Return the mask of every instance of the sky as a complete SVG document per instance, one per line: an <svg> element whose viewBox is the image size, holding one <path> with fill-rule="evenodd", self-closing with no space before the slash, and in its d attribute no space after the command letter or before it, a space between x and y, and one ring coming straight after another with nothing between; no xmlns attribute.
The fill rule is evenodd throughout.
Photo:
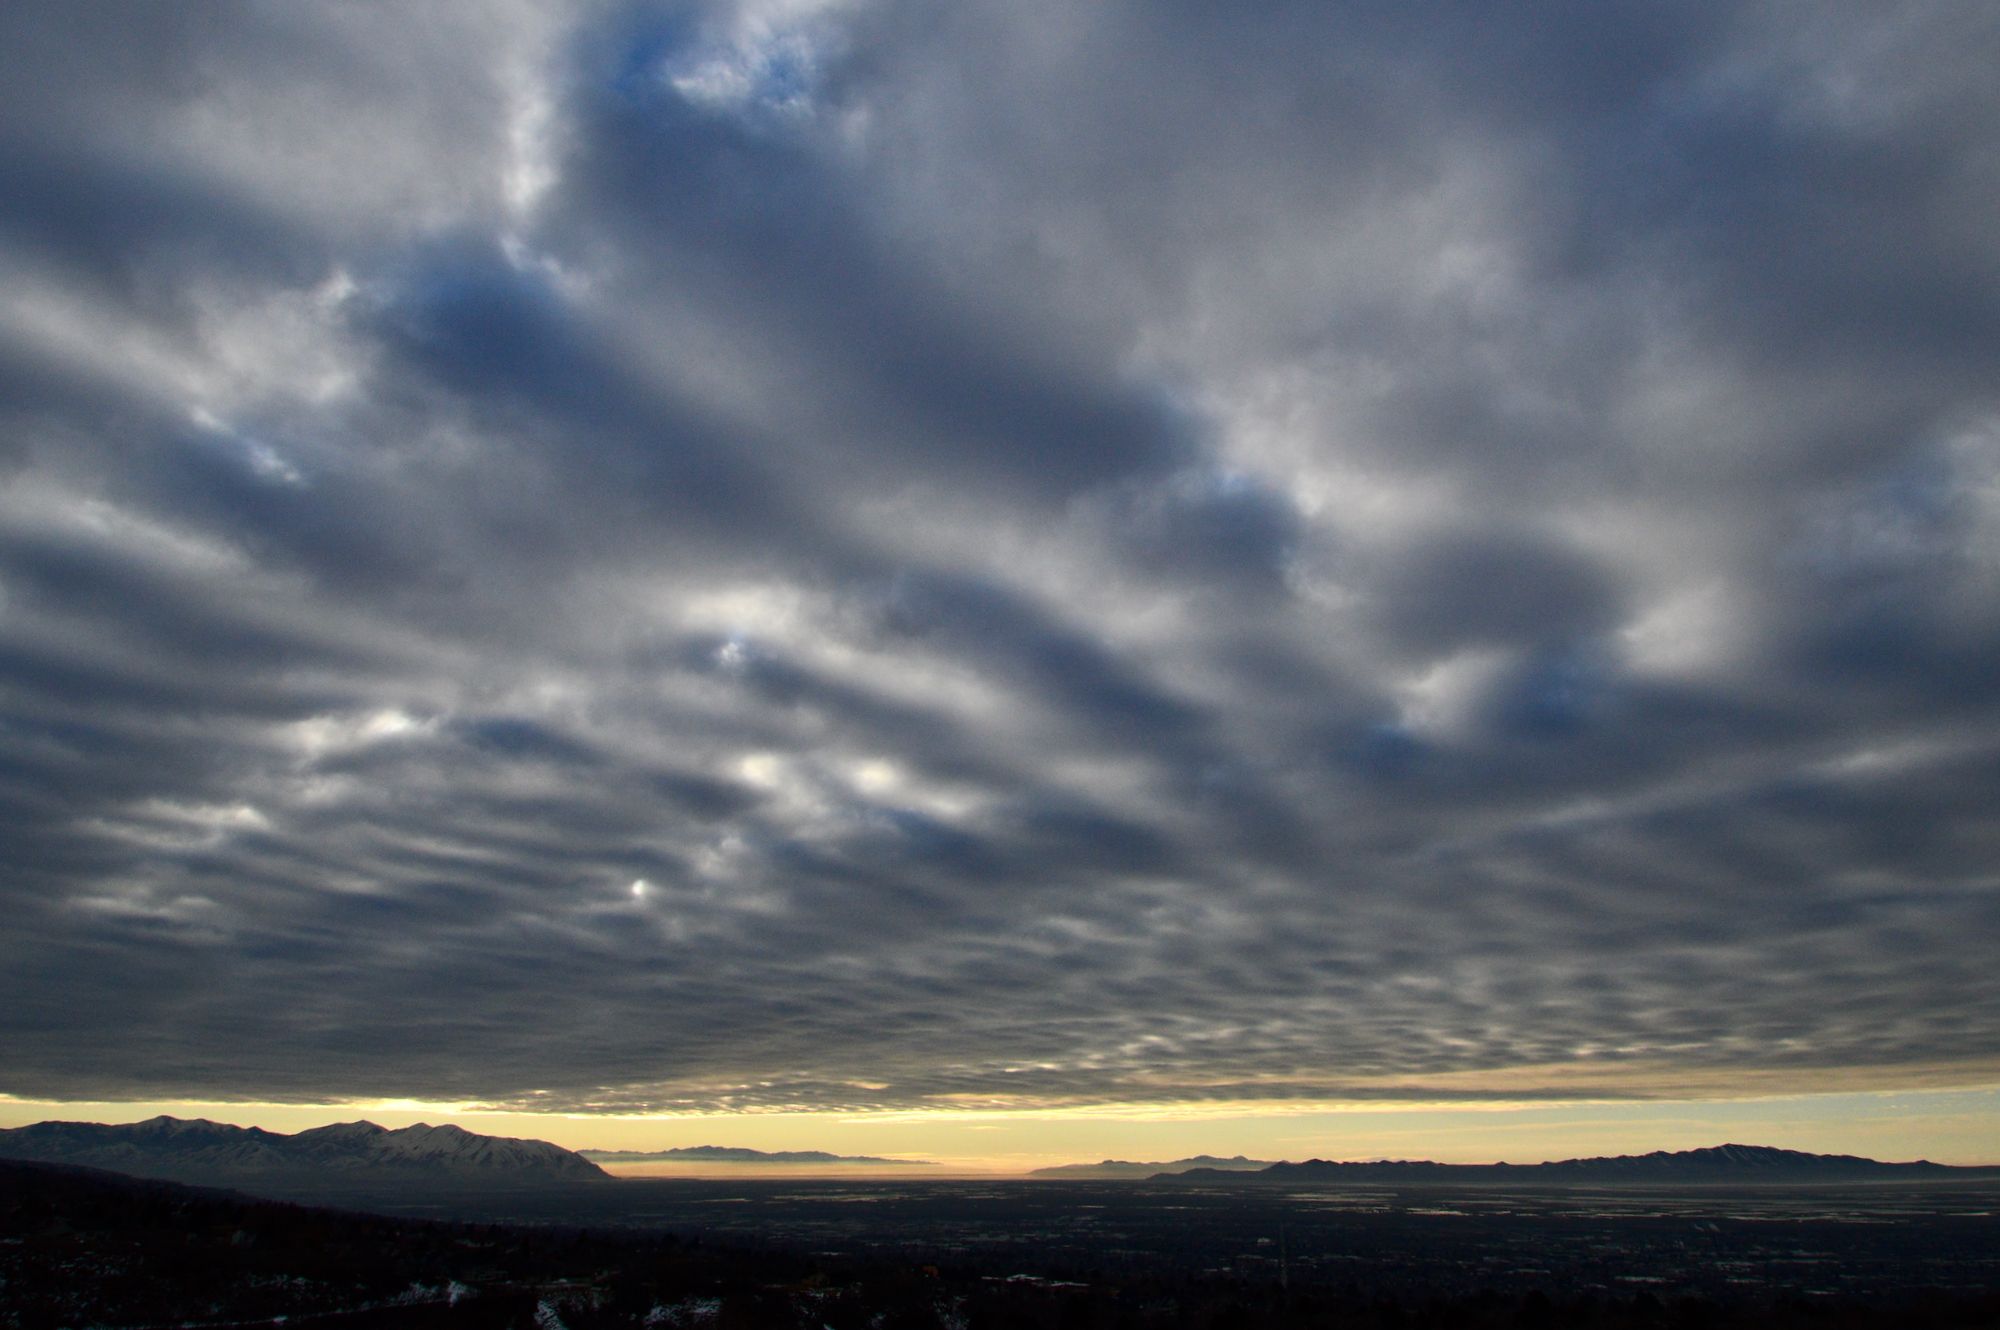
<svg viewBox="0 0 2000 1330"><path fill-rule="evenodd" d="M2000 1162L2000 210L2000 16L1990 4L1256 3L808 0L332 6L15 2L0 8L0 1123L166 1111L275 1125L426 1116L604 1149L717 1143L990 1163L1199 1153L1517 1160L1757 1140L1757 1144Z"/></svg>

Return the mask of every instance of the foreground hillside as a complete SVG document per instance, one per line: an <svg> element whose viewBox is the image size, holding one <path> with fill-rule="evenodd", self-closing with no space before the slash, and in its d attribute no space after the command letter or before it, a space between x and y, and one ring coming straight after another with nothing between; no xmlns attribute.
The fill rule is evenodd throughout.
<svg viewBox="0 0 2000 1330"><path fill-rule="evenodd" d="M261 1324L545 1330L766 1327L776 1330L997 1330L1018 1327L1220 1330L1224 1327L1603 1327L1721 1326L1768 1330L1919 1325L1948 1330L2000 1324L2000 1288L1959 1283L1978 1263L1952 1268L1953 1247L1926 1246L1928 1270L1911 1269L1911 1286L1882 1296L1829 1299L1804 1286L1726 1300L1660 1293L1644 1282L1591 1293L1562 1278L1544 1288L1478 1284L1455 1288L1397 1276L1419 1253L1399 1229L1337 1276L1283 1275L1275 1261L1118 1260L1110 1250L1051 1259L1048 1246L1025 1227L1007 1248L959 1252L928 1243L829 1250L694 1233L431 1222L339 1213L52 1165L0 1162L0 1328L42 1330L63 1326L210 1326ZM1670 1228L1652 1228L1642 1261L1688 1262L1699 1255ZM1817 1250L1824 1234L1801 1228L1782 1243Z"/></svg>

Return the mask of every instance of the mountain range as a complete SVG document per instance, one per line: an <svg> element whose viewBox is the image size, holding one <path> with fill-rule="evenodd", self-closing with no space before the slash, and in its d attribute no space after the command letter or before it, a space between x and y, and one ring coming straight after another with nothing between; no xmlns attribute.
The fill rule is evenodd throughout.
<svg viewBox="0 0 2000 1330"><path fill-rule="evenodd" d="M444 1184L454 1187L532 1187L610 1181L598 1163L666 1162L815 1165L884 1165L922 1162L811 1151L767 1151L708 1145L656 1151L570 1151L544 1141L479 1135L454 1125L419 1125L392 1130L364 1121L328 1125L289 1135L207 1121L160 1117L125 1125L51 1121L0 1131L0 1158L97 1168L145 1178L288 1191L345 1186ZM1849 1155L1824 1155L1764 1146L1729 1144L1705 1149L1563 1160L1537 1164L1445 1164L1421 1160L1276 1162L1202 1155L1162 1164L1112 1160L1039 1169L1030 1175L1038 1179L1149 1180L1172 1183L1574 1186L1919 1181L2000 1178L2000 1168L1953 1167L1926 1161L1890 1163Z"/></svg>
<svg viewBox="0 0 2000 1330"><path fill-rule="evenodd" d="M1182 1174L1191 1170L1234 1175L1268 1169L1273 1161L1249 1159L1241 1155L1225 1158L1205 1154L1168 1162L1141 1162L1107 1159L1094 1163L1081 1163L1047 1167L1034 1170L1028 1176L1038 1178L1082 1180L1145 1179L1157 1176Z"/></svg>
<svg viewBox="0 0 2000 1330"><path fill-rule="evenodd" d="M605 1150L586 1149L577 1153L585 1159L598 1163L676 1162L701 1163L852 1165L923 1165L932 1162L923 1160L900 1160L869 1156L844 1156L816 1150L766 1152L748 1148L702 1145L651 1151Z"/></svg>
<svg viewBox="0 0 2000 1330"><path fill-rule="evenodd" d="M1729 1144L1677 1152L1657 1151L1642 1155L1582 1158L1527 1165L1494 1164L1459 1165L1420 1161L1333 1162L1319 1159L1276 1163L1252 1173L1223 1169L1199 1168L1153 1175L1159 1181L1244 1183L1509 1184L1551 1186L1638 1184L1790 1183L1931 1180L1995 1176L2000 1169L1955 1167L1924 1161L1889 1163L1850 1155L1823 1155L1771 1147Z"/></svg>
<svg viewBox="0 0 2000 1330"><path fill-rule="evenodd" d="M544 1141L479 1135L453 1125L422 1124L391 1130L367 1121L332 1124L289 1135L219 1123L160 1116L142 1122L120 1125L51 1121L0 1131L0 1157L98 1168L136 1176L219 1185L448 1182L457 1185L549 1185L607 1180L610 1175L575 1153Z"/></svg>

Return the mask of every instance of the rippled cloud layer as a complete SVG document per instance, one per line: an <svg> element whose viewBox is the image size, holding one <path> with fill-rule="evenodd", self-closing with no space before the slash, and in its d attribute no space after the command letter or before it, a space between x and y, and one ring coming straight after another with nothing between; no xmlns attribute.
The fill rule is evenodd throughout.
<svg viewBox="0 0 2000 1330"><path fill-rule="evenodd" d="M386 1096L558 1108L868 1107L1663 1093L1672 1086L1982 1083L2000 1073L2000 159L2000 21L1988 5L1187 5L738 0L701 6L8 5L0 28L0 885L0 1092L41 1098Z"/></svg>

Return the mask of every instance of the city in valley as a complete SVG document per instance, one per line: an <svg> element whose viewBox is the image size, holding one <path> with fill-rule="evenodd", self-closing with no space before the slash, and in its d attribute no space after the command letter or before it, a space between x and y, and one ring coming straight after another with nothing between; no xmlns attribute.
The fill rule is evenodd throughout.
<svg viewBox="0 0 2000 1330"><path fill-rule="evenodd" d="M475 1326L700 1326L845 1327L1515 1325L1987 1325L2000 1307L2000 1171L1871 1161L1745 1146L1522 1166L1310 1162L1227 1168L1184 1159L1148 1176L943 1181L744 1177L617 1178L556 1146L429 1127L390 1131L361 1122L293 1136L158 1118L128 1127L51 1123L0 1133L0 1274L5 1326L285 1323ZM739 1166L760 1152L707 1147ZM120 1162L126 1173L76 1161Z"/></svg>

